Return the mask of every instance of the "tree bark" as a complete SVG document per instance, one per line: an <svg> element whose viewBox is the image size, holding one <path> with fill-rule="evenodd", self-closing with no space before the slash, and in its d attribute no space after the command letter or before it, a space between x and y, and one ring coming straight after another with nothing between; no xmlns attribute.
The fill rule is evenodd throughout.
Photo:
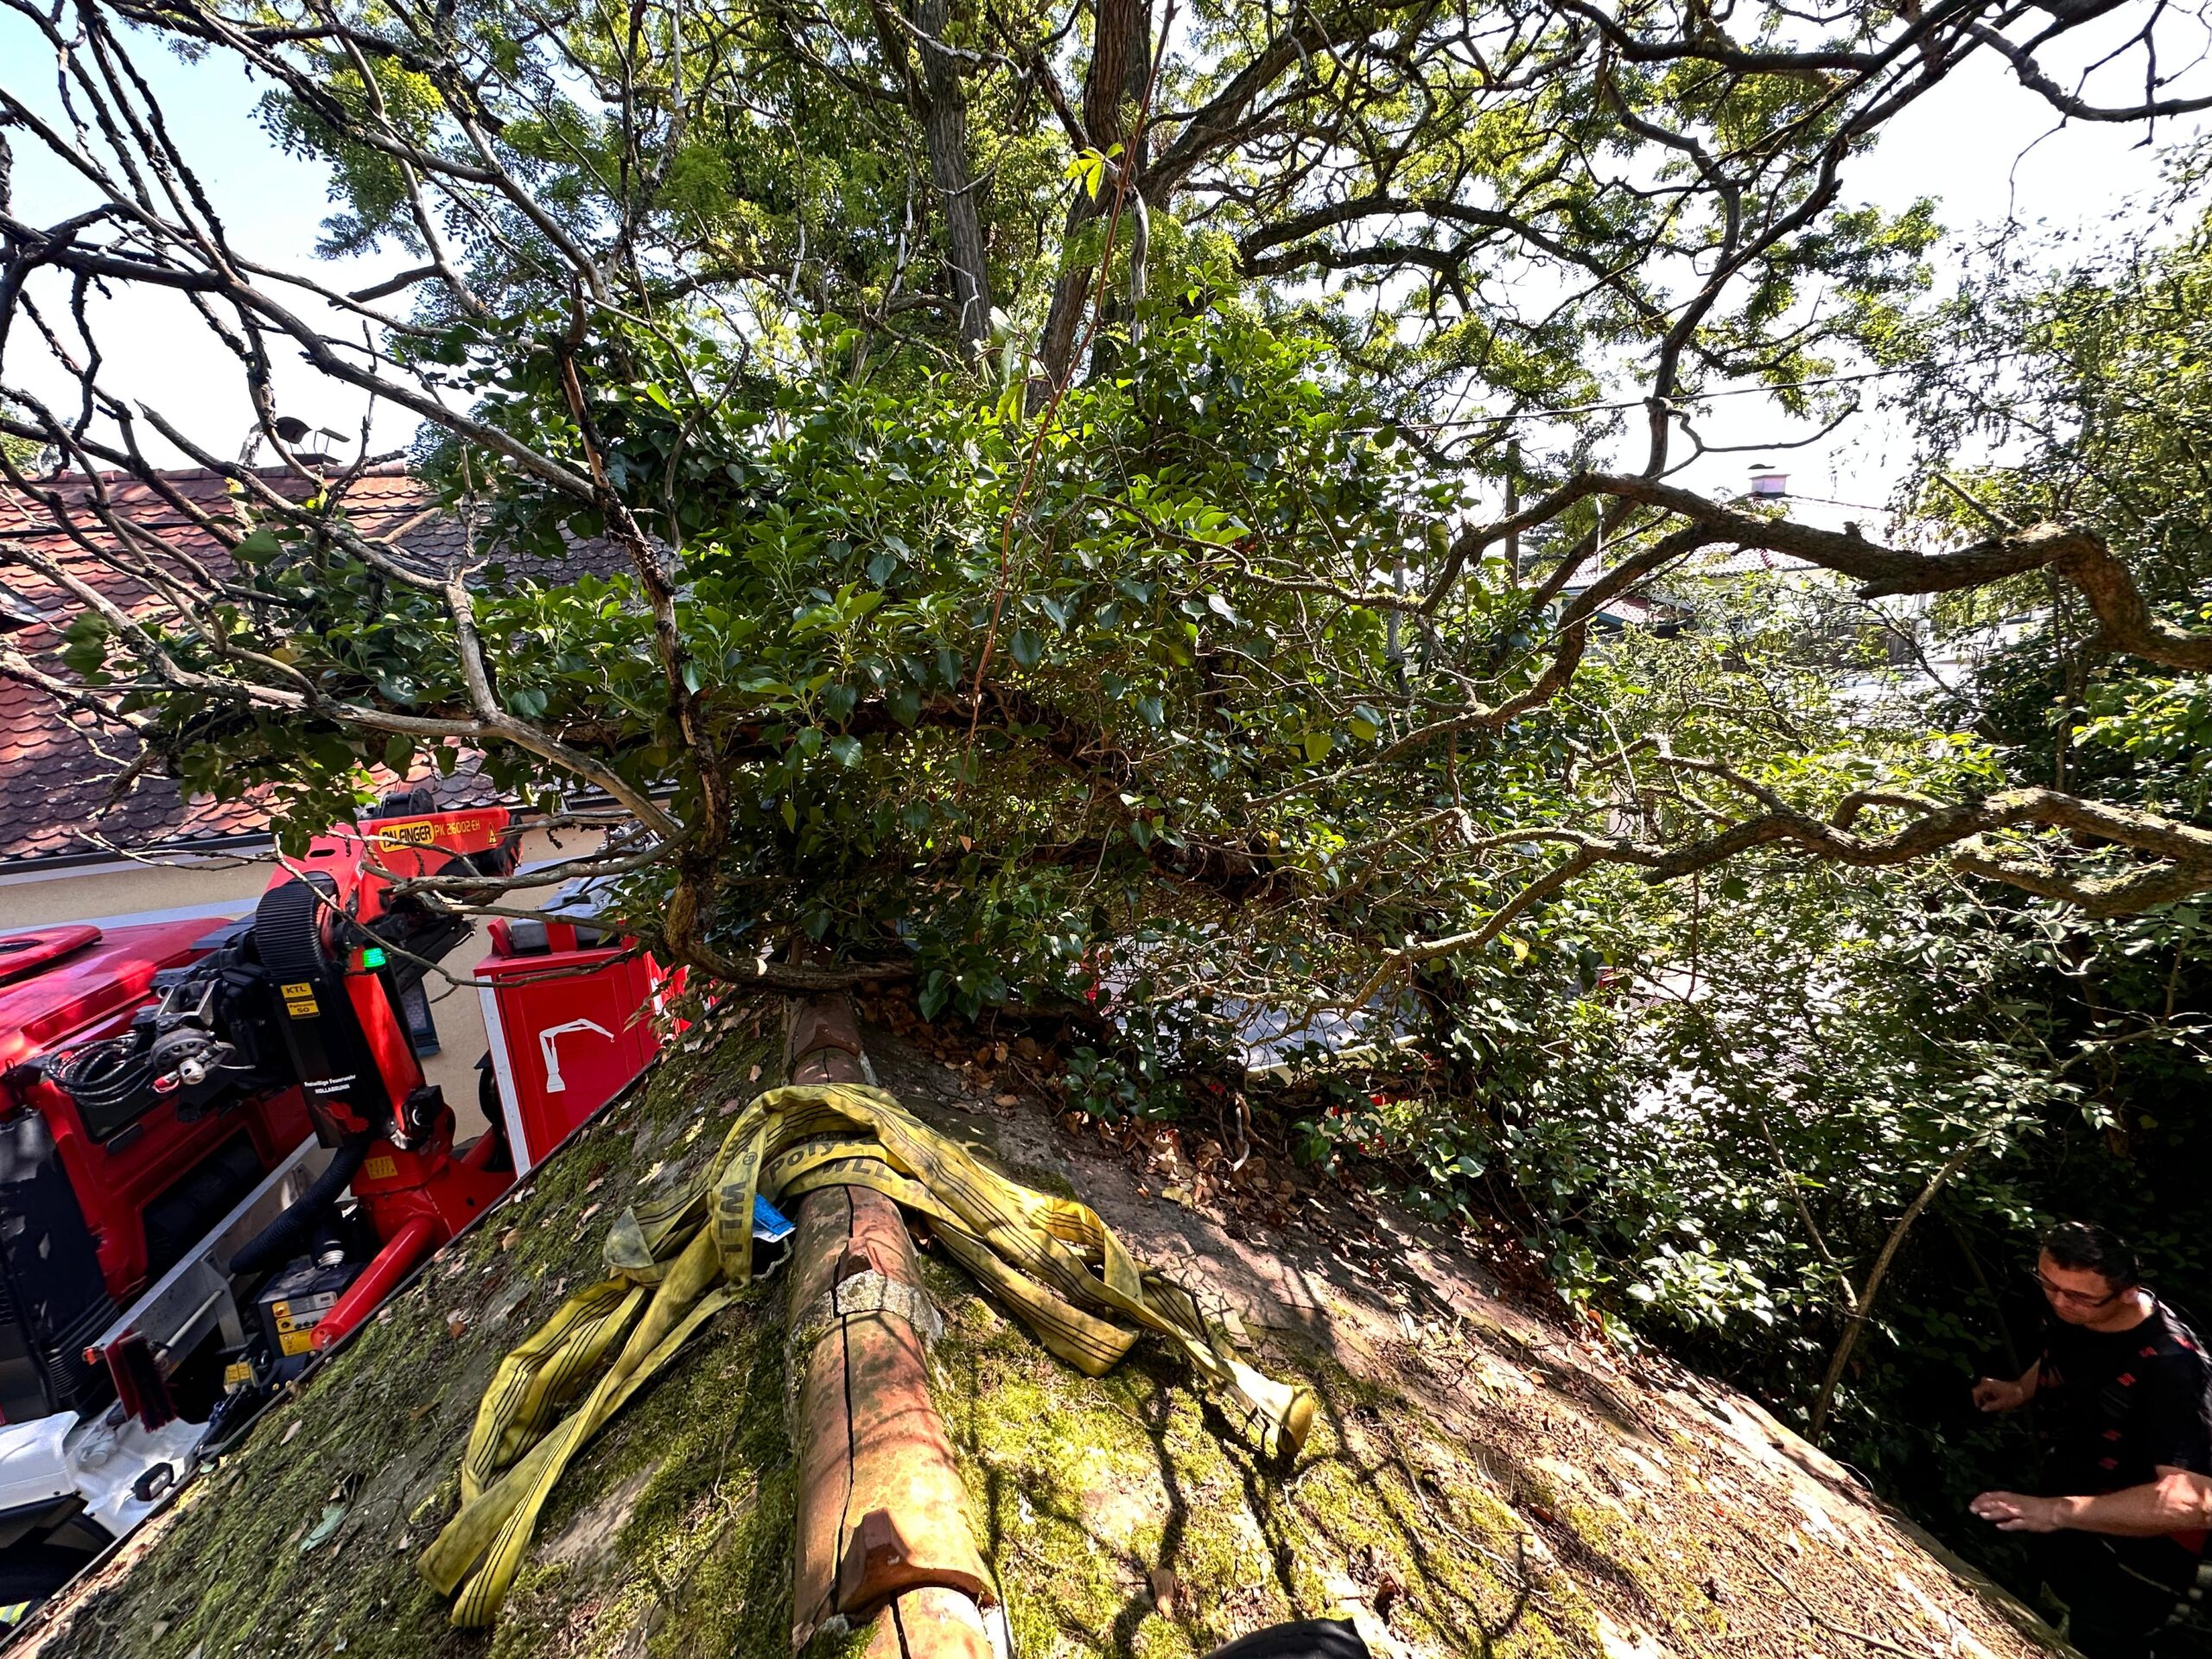
<svg viewBox="0 0 2212 1659"><path fill-rule="evenodd" d="M957 328L963 355L972 360L981 355L988 341L992 306L984 238L975 185L969 172L964 94L955 56L935 42L944 41L950 19L950 0L914 0L909 14L922 39L918 42L921 66L917 110L944 221L947 255L958 313Z"/></svg>
<svg viewBox="0 0 2212 1659"><path fill-rule="evenodd" d="M957 56L944 44L950 16L950 0L906 0L903 14L894 9L898 0L872 0L870 8L884 56L904 91L908 110L922 130L935 192L944 221L946 263L951 277L960 348L964 358L974 361L988 340L992 305L980 211L969 165L965 102ZM909 52L910 41L919 55L919 71Z"/></svg>
<svg viewBox="0 0 2212 1659"><path fill-rule="evenodd" d="M1953 1155L1929 1179L1893 1228L1870 1272L1865 1287L1859 1291L1844 1334L1832 1357L1810 1420L1808 1438L1818 1446L1838 1387L1871 1314L1876 1295L1904 1238L1926 1207L1985 1144L1986 1135L1974 1139Z"/></svg>
<svg viewBox="0 0 2212 1659"><path fill-rule="evenodd" d="M1135 153L1124 120L1124 111L1141 105L1150 71L1151 0L1096 0L1093 50L1085 80L1082 115L1090 144L1101 154L1109 154L1117 143L1126 148L1116 163L1130 167L1132 188L1141 188L1141 159ZM1093 268L1089 263L1066 264L1068 251L1090 222L1110 207L1113 185L1109 178L1095 200L1079 189L1070 208L1062 239L1063 267L1058 278L1039 353L1050 385L1062 385L1071 373L1076 340L1090 291Z"/></svg>

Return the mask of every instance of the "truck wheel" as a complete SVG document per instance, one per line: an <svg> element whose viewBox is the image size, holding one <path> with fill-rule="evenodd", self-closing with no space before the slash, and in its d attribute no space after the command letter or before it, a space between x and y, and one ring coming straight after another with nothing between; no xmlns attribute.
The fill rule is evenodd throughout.
<svg viewBox="0 0 2212 1659"><path fill-rule="evenodd" d="M486 1122L486 1134L495 1138L499 1148L489 1156L482 1166L489 1172L511 1173L514 1167L512 1148L505 1145L505 1120L488 1049L479 1063L479 1105Z"/></svg>

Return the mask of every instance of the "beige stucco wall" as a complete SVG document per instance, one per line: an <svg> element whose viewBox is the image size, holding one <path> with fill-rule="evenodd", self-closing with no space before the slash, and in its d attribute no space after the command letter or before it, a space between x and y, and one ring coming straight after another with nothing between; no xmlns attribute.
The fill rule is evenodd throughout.
<svg viewBox="0 0 2212 1659"><path fill-rule="evenodd" d="M89 869L36 877L0 876L0 932L60 922L122 918L140 913L228 903L236 906L230 914L244 913L268 882L271 867L264 862L210 860L196 864L98 866Z"/></svg>
<svg viewBox="0 0 2212 1659"><path fill-rule="evenodd" d="M203 912L211 919L243 915L251 909L270 879L274 863L267 859L207 859L154 865L111 864L35 878L0 875L0 934L60 922L95 922L111 925L165 919L171 912ZM442 1087L457 1117L457 1139L470 1140L486 1127L478 1105L477 1058L486 1051L486 1039L477 990L433 978L429 989L441 1043L441 1052L423 1062L427 1080ZM526 834L518 853L524 865L578 855L588 848L570 833L556 846L543 831ZM470 974L489 949L488 936L481 925L444 958L440 966L458 978ZM511 896L510 902L528 905L531 894L525 889Z"/></svg>

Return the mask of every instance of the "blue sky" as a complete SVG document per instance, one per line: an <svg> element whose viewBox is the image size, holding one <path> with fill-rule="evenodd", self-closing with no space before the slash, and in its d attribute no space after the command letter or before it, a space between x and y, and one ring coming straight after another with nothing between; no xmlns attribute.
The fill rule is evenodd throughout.
<svg viewBox="0 0 2212 1659"><path fill-rule="evenodd" d="M322 168L284 154L255 118L262 89L231 58L215 54L192 64L155 45L144 44L136 60L170 118L171 128L226 221L233 245L259 262L313 269L316 279L332 286L364 283L387 261L323 263L313 257L319 225L329 206ZM134 292L129 300L95 310L103 345L118 367L112 380L130 396L153 404L213 451L235 454L252 423L235 362L208 338L205 327L180 298ZM51 223L92 201L91 188L28 135L15 135L15 214L32 223ZM331 385L289 357L275 365L283 406L314 424L356 432L367 404L363 396ZM22 19L0 12L0 59L10 88L51 118L59 112L49 50ZM374 442L379 448L403 444L414 422L394 410L378 424ZM11 348L7 377L22 374Z"/></svg>

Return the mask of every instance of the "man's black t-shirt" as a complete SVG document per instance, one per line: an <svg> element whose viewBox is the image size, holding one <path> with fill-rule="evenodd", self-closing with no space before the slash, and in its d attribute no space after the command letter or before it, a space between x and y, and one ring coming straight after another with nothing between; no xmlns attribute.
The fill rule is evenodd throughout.
<svg viewBox="0 0 2212 1659"><path fill-rule="evenodd" d="M2194 1333L2159 1302L2147 1319L2124 1332L2099 1332L2053 1320L2047 1332L2035 1398L2037 1433L2045 1446L2047 1489L2055 1495L2099 1495L2149 1483L2160 1465L2212 1475L2212 1366Z"/></svg>

